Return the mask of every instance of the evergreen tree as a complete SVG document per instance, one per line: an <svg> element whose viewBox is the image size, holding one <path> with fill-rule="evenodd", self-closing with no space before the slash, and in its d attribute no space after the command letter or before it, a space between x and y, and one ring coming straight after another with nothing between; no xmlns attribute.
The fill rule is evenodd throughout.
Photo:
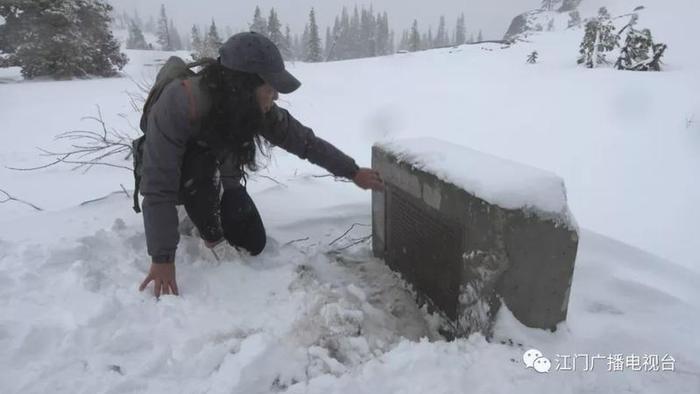
<svg viewBox="0 0 700 394"><path fill-rule="evenodd" d="M129 28L128 33L128 37L126 43L126 49L139 49L141 50L148 49L148 45L145 40L143 33L136 22L131 22Z"/></svg>
<svg viewBox="0 0 700 394"><path fill-rule="evenodd" d="M305 42L306 48L306 56L305 61L310 62L320 62L323 60L322 56L321 45L321 41L315 17L315 13L314 8L312 8L309 15L309 23L308 27L307 38Z"/></svg>
<svg viewBox="0 0 700 394"><path fill-rule="evenodd" d="M300 54L300 59L305 62L308 56L308 48L307 44L309 37L309 26L310 25L306 24L303 32L300 38L299 44L298 51Z"/></svg>
<svg viewBox="0 0 700 394"><path fill-rule="evenodd" d="M268 28L267 23L262 14L259 6L256 6L254 13L253 21L250 26L250 31L258 33L268 37Z"/></svg>
<svg viewBox="0 0 700 394"><path fill-rule="evenodd" d="M377 51L379 55L385 55L393 52L392 48L391 39L389 28L388 14L385 12L378 18L377 25Z"/></svg>
<svg viewBox="0 0 700 394"><path fill-rule="evenodd" d="M328 26L326 29L326 36L324 50L324 58L328 60L329 60L332 48L332 46L334 43L331 32L331 28Z"/></svg>
<svg viewBox="0 0 700 394"><path fill-rule="evenodd" d="M285 36L281 33L281 24L277 15L273 7L272 8L267 22L268 36L271 41L276 45L282 54L283 58L288 59L290 56L290 52L286 42Z"/></svg>
<svg viewBox="0 0 700 394"><path fill-rule="evenodd" d="M360 56L365 57L371 57L376 56L377 52L376 37L376 22L372 7L368 11L362 6L360 18L360 39L361 47Z"/></svg>
<svg viewBox="0 0 700 394"><path fill-rule="evenodd" d="M161 46L161 50L168 51L173 50L171 40L171 36L169 30L169 24L166 12L165 6L163 4L161 5L160 16L158 21L157 32L157 43Z"/></svg>
<svg viewBox="0 0 700 394"><path fill-rule="evenodd" d="M616 69L632 71L660 71L660 60L664 53L667 47L665 44L654 44L651 32L649 29L638 30L634 27L637 21L638 17L635 13L631 21L623 30L629 29L627 35L624 46L621 50L620 55L615 65Z"/></svg>
<svg viewBox="0 0 700 394"><path fill-rule="evenodd" d="M360 30L360 21L359 14L357 6L355 5L353 15L350 21L349 38L349 58L355 58L362 57Z"/></svg>
<svg viewBox="0 0 700 394"><path fill-rule="evenodd" d="M192 53L191 55L194 60L197 60L202 57L205 49L204 43L201 36L199 29L196 25L193 25L191 31L191 43Z"/></svg>
<svg viewBox="0 0 700 394"><path fill-rule="evenodd" d="M547 31L551 31L550 32L554 30L554 19L550 19L547 26Z"/></svg>
<svg viewBox="0 0 700 394"><path fill-rule="evenodd" d="M204 41L204 50L202 54L203 57L217 58L219 55L219 50L222 44L222 41L220 37L214 20L212 18L212 22L209 29Z"/></svg>
<svg viewBox="0 0 700 394"><path fill-rule="evenodd" d="M172 50L182 50L183 48L182 40L180 35L174 24L173 20L171 18L169 25L168 32Z"/></svg>
<svg viewBox="0 0 700 394"><path fill-rule="evenodd" d="M417 20L414 20L408 38L407 46L409 51L413 52L418 51L421 47L421 38L420 33L418 29L418 24Z"/></svg>
<svg viewBox="0 0 700 394"><path fill-rule="evenodd" d="M461 45L465 43L466 41L466 29L464 13L462 13L457 20L456 28L455 33L455 45Z"/></svg>
<svg viewBox="0 0 700 394"><path fill-rule="evenodd" d="M483 37L482 32L483 31L479 30L477 38L477 42L482 42L484 40Z"/></svg>
<svg viewBox="0 0 700 394"><path fill-rule="evenodd" d="M435 47L443 47L449 45L449 41L448 34L446 26L445 17L441 15L440 19L437 32L435 39Z"/></svg>
<svg viewBox="0 0 700 394"><path fill-rule="evenodd" d="M294 58L297 59L303 59L305 56L305 51L302 44L303 40L303 39L300 38L298 34L294 34L293 40L293 44ZM308 26L306 26L304 34L308 35Z"/></svg>
<svg viewBox="0 0 700 394"><path fill-rule="evenodd" d="M23 76L29 79L41 76L49 76L60 79L93 75L100 76L112 76L128 62L127 56L119 52L119 44L112 35L110 28L112 6L99 0L55 0L47 2L16 0L5 0L0 5L0 15L5 21L2 31L2 50L8 54L6 63L21 67Z"/></svg>
<svg viewBox="0 0 700 394"><path fill-rule="evenodd" d="M295 60L297 57L294 51L293 40L291 35L291 31L289 25L286 25L285 32L285 48L287 48L287 53L285 59L290 60ZM285 54L282 55L285 56Z"/></svg>
<svg viewBox="0 0 700 394"><path fill-rule="evenodd" d="M407 30L403 30L401 39L399 43L398 49L401 51L407 51L409 48L409 33Z"/></svg>
<svg viewBox="0 0 700 394"><path fill-rule="evenodd" d="M583 41L580 46L578 64L584 64L590 69L602 64L608 64L606 57L606 53L610 52L618 46L618 37L615 33L615 28L605 7L601 7L597 18L586 23Z"/></svg>

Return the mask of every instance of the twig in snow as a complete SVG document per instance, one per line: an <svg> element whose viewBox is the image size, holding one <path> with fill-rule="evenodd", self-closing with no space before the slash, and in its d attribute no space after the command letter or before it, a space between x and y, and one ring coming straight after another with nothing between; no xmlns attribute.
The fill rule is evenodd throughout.
<svg viewBox="0 0 700 394"><path fill-rule="evenodd" d="M4 190L0 189L0 193L4 194L5 196L0 199L0 203L5 203L11 201L13 201L21 203L31 207L36 210L39 211L43 211L43 209L33 204L23 200L17 198L13 196Z"/></svg>
<svg viewBox="0 0 700 394"><path fill-rule="evenodd" d="M347 245L340 248L336 249L336 251L341 251L349 248L355 245L363 243L370 240L372 237L372 235L370 235L357 239L353 240L356 242L353 242Z"/></svg>
<svg viewBox="0 0 700 394"><path fill-rule="evenodd" d="M347 231L337 238L330 243L329 242L329 246L333 245L334 243L338 241L344 237L357 226L363 226L368 227L370 226L366 224L356 223L355 223L351 225L351 226Z"/></svg>
<svg viewBox="0 0 700 394"><path fill-rule="evenodd" d="M270 176L256 174L253 176L257 177L264 178L272 181L277 184L286 188L287 187L288 187L287 185L281 182Z"/></svg>
<svg viewBox="0 0 700 394"><path fill-rule="evenodd" d="M304 237L306 238L297 239L290 241L284 244L283 246L287 246L292 244L298 242L309 240L309 237Z"/></svg>
<svg viewBox="0 0 700 394"><path fill-rule="evenodd" d="M126 195L129 198L131 198L130 194L128 192L122 183L121 185L120 183L120 186L122 190Z"/></svg>

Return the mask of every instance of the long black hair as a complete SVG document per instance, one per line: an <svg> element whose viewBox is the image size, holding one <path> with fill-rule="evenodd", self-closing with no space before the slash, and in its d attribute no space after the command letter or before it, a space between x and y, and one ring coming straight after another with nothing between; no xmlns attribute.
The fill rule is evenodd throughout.
<svg viewBox="0 0 700 394"><path fill-rule="evenodd" d="M202 126L210 141L214 141L217 149L223 149L229 153L233 153L242 176L246 176L246 170L255 171L259 168L256 159L257 149L266 157L268 144L260 137L260 132L264 124L264 115L257 101L255 94L256 88L265 82L256 74L231 70L221 65L217 61L208 65L198 74L202 76L202 83L212 102L211 110L204 117Z"/></svg>

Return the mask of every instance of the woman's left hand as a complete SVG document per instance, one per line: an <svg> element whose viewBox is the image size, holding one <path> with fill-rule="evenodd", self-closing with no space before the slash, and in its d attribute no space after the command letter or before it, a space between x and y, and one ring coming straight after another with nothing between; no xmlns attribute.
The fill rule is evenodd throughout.
<svg viewBox="0 0 700 394"><path fill-rule="evenodd" d="M353 181L357 186L363 189L370 189L376 191L384 191L384 183L379 173L375 170L368 168L360 168L354 176Z"/></svg>

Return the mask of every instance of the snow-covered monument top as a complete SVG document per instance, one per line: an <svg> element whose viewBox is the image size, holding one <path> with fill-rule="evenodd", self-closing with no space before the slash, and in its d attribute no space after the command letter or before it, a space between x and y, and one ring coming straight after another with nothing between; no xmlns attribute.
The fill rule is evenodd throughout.
<svg viewBox="0 0 700 394"><path fill-rule="evenodd" d="M566 317L579 235L574 220L568 208L563 180L552 173L438 140L423 138L379 143L373 147L372 166L383 175L386 186L385 192L373 192L372 201L373 235L373 252L413 286L419 298L444 316L446 332L459 336L479 331L489 336L498 309L504 304L522 324L532 327L555 329Z"/></svg>
<svg viewBox="0 0 700 394"><path fill-rule="evenodd" d="M564 181L558 176L550 172L501 158L472 149L431 138L418 138L387 142L380 142L375 145L391 153L401 162L409 164L413 168L421 170L434 175L445 182L452 184L487 202L505 209L520 209L547 219L552 219L568 227L575 228L574 220L568 209Z"/></svg>

